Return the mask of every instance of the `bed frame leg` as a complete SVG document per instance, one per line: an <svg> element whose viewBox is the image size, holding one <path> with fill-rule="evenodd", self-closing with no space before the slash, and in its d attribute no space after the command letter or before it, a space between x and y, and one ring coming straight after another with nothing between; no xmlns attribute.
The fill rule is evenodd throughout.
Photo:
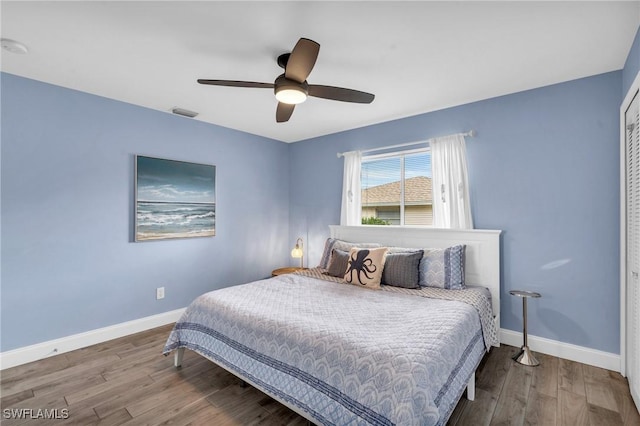
<svg viewBox="0 0 640 426"><path fill-rule="evenodd" d="M174 356L174 365L176 368L181 367L182 362L185 349L186 348L179 348L175 351Z"/></svg>
<svg viewBox="0 0 640 426"><path fill-rule="evenodd" d="M474 372L469 380L468 384L467 385L467 399L470 401L474 401L475 397L475 372Z"/></svg>

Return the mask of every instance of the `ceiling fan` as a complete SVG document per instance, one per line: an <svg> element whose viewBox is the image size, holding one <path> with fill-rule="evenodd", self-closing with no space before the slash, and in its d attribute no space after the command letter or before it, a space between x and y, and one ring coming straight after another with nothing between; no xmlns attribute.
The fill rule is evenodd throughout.
<svg viewBox="0 0 640 426"><path fill-rule="evenodd" d="M277 59L278 65L286 71L272 83L251 82L245 81L198 79L198 83L209 85L255 88L273 88L278 102L276 113L276 122L287 122L294 111L295 105L305 101L308 96L353 103L371 103L376 97L372 94L351 89L331 86L308 84L306 80L314 67L319 51L320 45L314 41L301 37L291 52L280 55Z"/></svg>

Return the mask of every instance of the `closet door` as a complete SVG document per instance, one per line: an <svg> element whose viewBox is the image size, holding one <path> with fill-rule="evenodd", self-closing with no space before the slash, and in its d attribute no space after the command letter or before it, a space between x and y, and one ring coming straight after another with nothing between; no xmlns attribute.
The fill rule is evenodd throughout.
<svg viewBox="0 0 640 426"><path fill-rule="evenodd" d="M625 137L626 189L625 193L626 203L626 234L626 304L626 372L629 382L631 392L637 407L640 407L640 280L639 276L640 268L640 110L639 105L640 97L637 91L625 113Z"/></svg>

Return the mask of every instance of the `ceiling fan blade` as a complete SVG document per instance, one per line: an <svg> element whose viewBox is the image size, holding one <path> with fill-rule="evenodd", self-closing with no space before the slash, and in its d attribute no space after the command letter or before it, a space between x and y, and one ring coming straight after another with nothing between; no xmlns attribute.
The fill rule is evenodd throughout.
<svg viewBox="0 0 640 426"><path fill-rule="evenodd" d="M318 85L308 85L308 94L310 96L339 101L357 103L371 103L374 99L376 95L351 89L330 86Z"/></svg>
<svg viewBox="0 0 640 426"><path fill-rule="evenodd" d="M197 82L201 84L209 85L226 86L236 87L257 88L274 88L274 84L272 83L251 82L245 81L223 80L218 80L198 79Z"/></svg>
<svg viewBox="0 0 640 426"><path fill-rule="evenodd" d="M279 102L277 107L276 114L276 122L280 123L288 121L292 114L294 110L295 106L294 104L287 104Z"/></svg>
<svg viewBox="0 0 640 426"><path fill-rule="evenodd" d="M293 49L288 59L285 71L285 78L301 83L305 81L311 72L315 64L319 51L320 45L314 41L304 38L300 38Z"/></svg>

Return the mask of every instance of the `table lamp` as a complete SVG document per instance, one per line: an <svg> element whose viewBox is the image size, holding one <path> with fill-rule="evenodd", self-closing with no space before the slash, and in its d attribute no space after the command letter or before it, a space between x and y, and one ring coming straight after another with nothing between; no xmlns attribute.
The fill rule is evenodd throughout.
<svg viewBox="0 0 640 426"><path fill-rule="evenodd" d="M290 255L294 258L300 258L301 263L300 266L301 268L305 267L303 265L304 262L303 241L301 237L298 237L295 246L292 250Z"/></svg>

